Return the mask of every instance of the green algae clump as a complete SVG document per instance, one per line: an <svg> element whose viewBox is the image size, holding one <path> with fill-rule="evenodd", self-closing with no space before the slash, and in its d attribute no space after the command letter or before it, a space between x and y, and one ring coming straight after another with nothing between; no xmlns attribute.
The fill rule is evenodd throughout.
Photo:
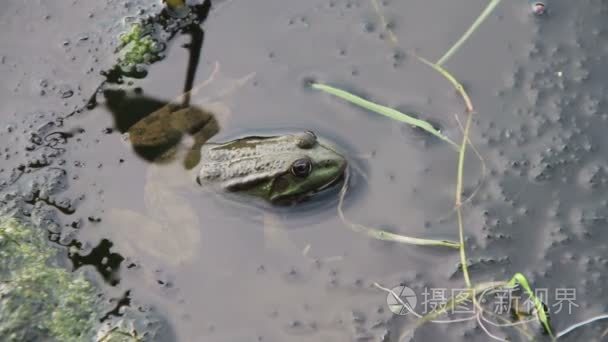
<svg viewBox="0 0 608 342"><path fill-rule="evenodd" d="M130 31L121 35L119 38L120 42L119 50L121 53L119 60L121 67L125 69L129 69L141 64L150 64L160 59L160 54L159 44L155 39L151 37L149 30L145 29L144 24L136 23L131 26Z"/></svg>
<svg viewBox="0 0 608 342"><path fill-rule="evenodd" d="M0 218L0 341L53 340L70 342L92 340L95 332L94 327L99 318L95 310L96 299L95 288L84 277L67 271L56 264L57 250L49 245L40 229L26 225L12 218Z"/></svg>

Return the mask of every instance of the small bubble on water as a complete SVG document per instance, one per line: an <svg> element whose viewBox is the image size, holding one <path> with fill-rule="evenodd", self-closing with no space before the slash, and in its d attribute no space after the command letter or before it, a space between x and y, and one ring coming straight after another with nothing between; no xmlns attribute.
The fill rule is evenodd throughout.
<svg viewBox="0 0 608 342"><path fill-rule="evenodd" d="M65 99L72 97L74 94L75 93L71 90L65 90L67 91L63 91L61 95L62 98Z"/></svg>
<svg viewBox="0 0 608 342"><path fill-rule="evenodd" d="M374 23L370 22L365 22L363 26L364 32L371 33L375 31L375 27Z"/></svg>
<svg viewBox="0 0 608 342"><path fill-rule="evenodd" d="M532 10L533 14L539 16L545 14L546 10L546 7L544 3L542 2L534 2L532 5Z"/></svg>

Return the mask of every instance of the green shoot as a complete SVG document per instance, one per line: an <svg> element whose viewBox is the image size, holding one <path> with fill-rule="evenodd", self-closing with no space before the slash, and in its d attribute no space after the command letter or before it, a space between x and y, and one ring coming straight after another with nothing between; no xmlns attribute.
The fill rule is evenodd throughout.
<svg viewBox="0 0 608 342"><path fill-rule="evenodd" d="M549 321L549 317L541 300L535 295L530 286L527 279L524 275L520 273L516 273L507 284L506 286L511 287L515 287L520 284L524 291L532 300L536 310L536 314L539 320L548 334L554 339L553 331Z"/></svg>

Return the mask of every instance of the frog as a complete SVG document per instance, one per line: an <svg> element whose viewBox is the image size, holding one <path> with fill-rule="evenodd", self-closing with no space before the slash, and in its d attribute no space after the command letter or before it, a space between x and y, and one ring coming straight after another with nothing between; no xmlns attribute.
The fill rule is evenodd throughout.
<svg viewBox="0 0 608 342"><path fill-rule="evenodd" d="M194 260L204 240L202 227L212 226L210 213L204 213L183 195L233 199L236 205L246 205L262 218L265 248L293 253L295 247L290 244L287 231L280 228L280 220L274 218L277 214L266 205L250 205L249 197L258 197L257 203L270 203L270 207L277 205L296 205L339 182L346 166L346 159L327 141L306 130L282 134L240 136L224 141L213 141L220 128L232 115L228 96L252 78L252 74L238 79L228 79L218 92L206 91L206 98L194 97L197 105L169 104L132 123L123 135L124 147L134 152L147 162L143 174L143 205L114 207L107 210L104 220L105 229L114 230L121 239L114 242L124 255L149 258L170 266L176 266ZM213 84L224 79L216 75Z"/></svg>
<svg viewBox="0 0 608 342"><path fill-rule="evenodd" d="M347 160L326 142L319 139L311 130L296 133L266 136L247 136L225 142L207 142L200 149L200 161L198 167L188 170L180 163L152 163L147 168L144 185L144 212L123 208L112 208L105 221L111 229L119 229L122 239L118 242L120 249L128 253L132 249L134 255L146 255L171 265L176 266L195 258L202 242L202 220L199 210L180 193L185 190L190 192L199 187L201 196L211 193L235 200L237 205L249 205L251 201L243 199L253 197L272 206L296 205L339 183L347 166ZM265 247L276 251L294 247L275 217L276 213L263 206L252 206L262 219ZM192 151L190 146L179 144L174 150L174 159L181 159ZM209 214L205 214L205 224L209 224ZM235 196L226 196L229 192Z"/></svg>
<svg viewBox="0 0 608 342"><path fill-rule="evenodd" d="M281 205L299 203L338 182L342 177L347 165L346 159L326 142L320 141L313 131L304 131L299 133L270 136L249 136L222 143L207 143L201 147L201 165L196 180L200 186L213 188L221 191L242 193L260 198L272 204Z"/></svg>

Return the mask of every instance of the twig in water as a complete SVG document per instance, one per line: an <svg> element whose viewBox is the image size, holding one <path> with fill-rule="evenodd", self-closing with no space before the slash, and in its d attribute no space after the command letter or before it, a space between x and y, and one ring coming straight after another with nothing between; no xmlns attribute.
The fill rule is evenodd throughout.
<svg viewBox="0 0 608 342"><path fill-rule="evenodd" d="M375 239L409 244L423 246L439 246L455 248L459 248L459 244L456 242L445 240L436 240L416 238L406 236L385 231L380 229L372 228L351 222L345 218L343 210L343 205L346 192L348 188L348 183L350 175L348 167L345 172L345 177L343 185L339 195L338 212L340 219L349 227L354 231L366 234L366 235Z"/></svg>

